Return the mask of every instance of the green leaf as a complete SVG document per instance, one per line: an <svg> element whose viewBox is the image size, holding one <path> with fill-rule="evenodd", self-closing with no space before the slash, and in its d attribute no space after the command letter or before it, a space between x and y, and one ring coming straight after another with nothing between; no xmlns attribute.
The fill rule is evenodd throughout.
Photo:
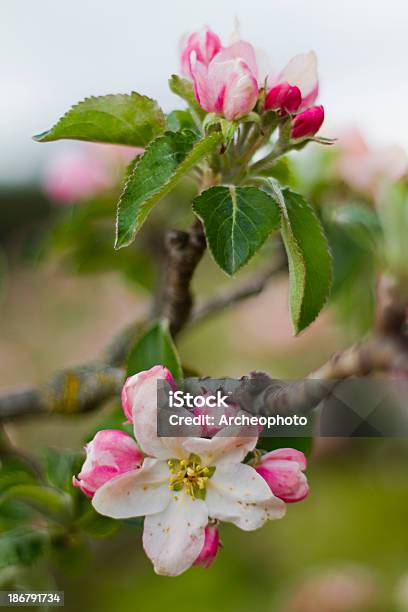
<svg viewBox="0 0 408 612"><path fill-rule="evenodd" d="M26 565L30 565L44 552L48 542L48 538L47 533L38 528L24 527L18 527L18 528L8 531L0 535L0 568L21 564Z"/></svg>
<svg viewBox="0 0 408 612"><path fill-rule="evenodd" d="M197 137L193 132L187 130L180 132L168 132L151 143L135 167L127 182L118 205L117 224L117 234L115 248L120 248L130 244L154 205L174 188L178 181L195 165L207 155L216 149L221 139L220 134L213 134L202 139L197 142Z"/></svg>
<svg viewBox="0 0 408 612"><path fill-rule="evenodd" d="M221 269L230 275L235 274L260 248L272 232L279 228L279 209L274 198L265 192L255 187L236 187L232 185L211 187L193 200L193 210L203 222L210 251Z"/></svg>
<svg viewBox="0 0 408 612"><path fill-rule="evenodd" d="M174 93L184 100L188 104L199 119L201 120L205 117L206 113L201 107L198 102L195 96L194 92L194 88L192 82L187 79L180 77L177 75L172 75L169 80L169 86L172 92Z"/></svg>
<svg viewBox="0 0 408 612"><path fill-rule="evenodd" d="M165 116L156 101L132 91L132 94L120 94L86 98L74 106L48 131L35 136L34 139L39 142L47 142L62 139L71 139L128 145L139 147L144 147L165 130L166 126Z"/></svg>
<svg viewBox="0 0 408 612"><path fill-rule="evenodd" d="M146 333L141 336L129 354L127 366L127 375L130 376L138 372L146 370L156 365L162 365L168 368L176 380L181 380L183 375L179 357L176 348L169 332L167 321L159 321L152 326Z"/></svg>
<svg viewBox="0 0 408 612"><path fill-rule="evenodd" d="M66 491L70 491L72 487L72 477L77 473L81 463L83 460L83 454L81 453L69 451L63 451L53 448L47 448L44 452L46 473L49 483L59 489Z"/></svg>
<svg viewBox="0 0 408 612"><path fill-rule="evenodd" d="M289 159L286 157L281 157L262 169L259 173L260 176L265 177L270 177L278 180L281 185L291 185L294 181L294 172Z"/></svg>
<svg viewBox="0 0 408 612"><path fill-rule="evenodd" d="M187 110L176 110L169 113L166 118L169 131L177 132L184 129L188 129L194 132L199 136L202 134L198 131L196 124L190 110L186 109Z"/></svg>
<svg viewBox="0 0 408 612"><path fill-rule="evenodd" d="M282 234L289 262L289 278L290 282L289 297L291 315L295 333L299 333L314 321L326 302L331 288L332 278L332 267L331 256L327 240L320 222L313 209L302 196L286 189L281 192L275 184L271 183L273 192L281 208Z"/></svg>
<svg viewBox="0 0 408 612"><path fill-rule="evenodd" d="M60 514L67 511L69 498L63 494L59 493L57 490L50 487L41 486L33 484L18 484L7 489L2 495L0 499L0 505L11 499L22 501L31 507L46 515Z"/></svg>

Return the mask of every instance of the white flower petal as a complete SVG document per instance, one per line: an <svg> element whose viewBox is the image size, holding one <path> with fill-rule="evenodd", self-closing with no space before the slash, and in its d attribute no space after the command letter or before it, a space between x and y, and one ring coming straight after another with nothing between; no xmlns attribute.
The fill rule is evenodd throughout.
<svg viewBox="0 0 408 612"><path fill-rule="evenodd" d="M145 458L141 468L121 475L110 480L97 490L93 498L92 503L97 512L103 515L118 519L137 517L159 512L165 509L171 499L171 493L169 489L169 469L166 463L155 459Z"/></svg>
<svg viewBox="0 0 408 612"><path fill-rule="evenodd" d="M171 438L159 437L157 434L157 381L165 379L163 374L160 370L157 375L146 377L133 395L133 412L134 434L142 450L148 455L161 459L167 459L176 457L181 458L182 438Z"/></svg>
<svg viewBox="0 0 408 612"><path fill-rule="evenodd" d="M219 465L227 463L238 463L242 461L248 453L255 448L257 441L257 436L245 436L245 433L253 433L253 429L249 430L242 427L224 427L212 439L202 438L191 438L184 441L184 449L189 452L194 453L200 456L204 465ZM241 433L243 437L238 437Z"/></svg>
<svg viewBox="0 0 408 612"><path fill-rule="evenodd" d="M252 467L244 464L237 464L233 465L218 465L213 476L209 481L207 487L206 503L208 508L208 512L211 517L230 522L244 530L251 530L258 529L268 520L280 518L285 514L285 504L273 495L265 481L256 472Z"/></svg>
<svg viewBox="0 0 408 612"><path fill-rule="evenodd" d="M144 550L153 563L156 573L162 575L175 576L180 574L190 567L198 556L203 546L205 527L208 522L208 515L206 504L200 499L193 500L185 491L175 494L165 510L155 515L147 516L144 523L143 542Z"/></svg>
<svg viewBox="0 0 408 612"><path fill-rule="evenodd" d="M297 86L300 90L303 98L305 98L311 94L318 87L317 62L317 58L314 50L304 54L300 54L293 57L279 75L279 82L287 82L291 85Z"/></svg>

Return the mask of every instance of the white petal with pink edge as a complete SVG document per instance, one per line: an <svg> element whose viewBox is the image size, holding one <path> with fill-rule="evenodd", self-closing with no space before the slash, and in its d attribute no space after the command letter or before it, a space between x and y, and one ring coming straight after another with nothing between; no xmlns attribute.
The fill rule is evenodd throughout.
<svg viewBox="0 0 408 612"><path fill-rule="evenodd" d="M252 467L244 464L217 465L216 471L207 486L206 502L210 516L232 523L244 530L254 530L259 528L268 520L282 518L285 513L285 504L273 495L265 482Z"/></svg>
<svg viewBox="0 0 408 612"><path fill-rule="evenodd" d="M197 499L193 500L190 495L182 492L173 495L172 499L164 511L153 515L147 516L144 523L143 542L144 550L153 563L156 573L161 575L176 576L182 573L192 565L199 555L204 543L205 535L205 528L208 522L208 515L206 505L202 500Z"/></svg>
<svg viewBox="0 0 408 612"><path fill-rule="evenodd" d="M184 452L182 448L183 438L171 438L159 437L157 433L157 381L165 378L163 368L153 375L143 379L137 389L132 396L132 416L134 427L134 435L140 447L147 455L155 457L159 459L180 458L184 457Z"/></svg>
<svg viewBox="0 0 408 612"><path fill-rule="evenodd" d="M166 463L155 459L145 458L142 467L137 470L126 473L110 480L96 491L92 503L96 511L103 515L118 519L137 517L159 512L165 509L171 499L171 493L169 489L169 470Z"/></svg>
<svg viewBox="0 0 408 612"><path fill-rule="evenodd" d="M286 66L274 80L276 82L288 82L291 86L295 85L300 89L302 96L302 102L300 111L314 104L318 94L317 56L313 50L307 53L297 55L290 60Z"/></svg>

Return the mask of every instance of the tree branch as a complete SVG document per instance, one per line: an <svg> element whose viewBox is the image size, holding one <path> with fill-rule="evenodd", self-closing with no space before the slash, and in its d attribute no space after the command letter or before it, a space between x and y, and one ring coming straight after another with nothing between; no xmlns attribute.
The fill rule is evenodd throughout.
<svg viewBox="0 0 408 612"><path fill-rule="evenodd" d="M70 415L91 411L107 400L120 394L124 379L125 373L123 369L111 367L107 365L95 363L64 370L59 372L49 381L45 384L37 387L29 387L15 390L0 396L0 421L14 420L26 416L56 413Z"/></svg>
<svg viewBox="0 0 408 612"><path fill-rule="evenodd" d="M196 219L189 232L174 230L168 233L166 240L168 255L167 275L162 308L162 315L169 320L171 334L174 338L188 321L193 305L193 298L190 285L194 272L206 249L206 243L204 231L201 221Z"/></svg>

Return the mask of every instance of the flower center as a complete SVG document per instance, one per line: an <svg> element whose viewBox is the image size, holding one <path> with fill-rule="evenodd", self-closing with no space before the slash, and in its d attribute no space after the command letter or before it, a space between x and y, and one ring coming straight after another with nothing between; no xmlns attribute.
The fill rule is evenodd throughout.
<svg viewBox="0 0 408 612"><path fill-rule="evenodd" d="M187 460L171 459L167 461L171 475L169 482L169 488L173 491L180 491L184 488L189 495L194 499L205 499L207 482L213 475L215 471L215 466L203 466L200 457L192 453Z"/></svg>

